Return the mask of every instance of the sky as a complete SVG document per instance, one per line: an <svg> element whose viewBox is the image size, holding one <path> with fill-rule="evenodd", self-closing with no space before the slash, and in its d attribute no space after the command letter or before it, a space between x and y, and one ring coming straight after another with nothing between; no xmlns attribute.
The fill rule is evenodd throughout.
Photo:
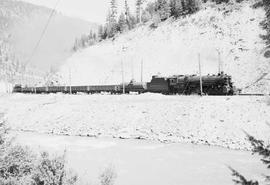
<svg viewBox="0 0 270 185"><path fill-rule="evenodd" d="M109 5L110 0L60 0L60 1L56 9L56 10L61 12L66 15L74 17L77 17L91 22L100 23L105 23L107 11L108 11ZM27 2L34 4L41 5L51 8L53 8L54 7L58 0L21 0ZM135 11L135 0L128 0L128 3L130 7L131 11ZM119 12L123 10L124 0L117 0L117 3L119 7Z"/></svg>

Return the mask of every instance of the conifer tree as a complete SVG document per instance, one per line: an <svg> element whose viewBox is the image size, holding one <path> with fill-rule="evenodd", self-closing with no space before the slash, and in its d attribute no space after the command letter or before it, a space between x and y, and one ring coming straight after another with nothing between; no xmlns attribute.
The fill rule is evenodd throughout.
<svg viewBox="0 0 270 185"><path fill-rule="evenodd" d="M120 17L119 15L118 26L118 31L121 33L126 30L128 26L127 25L125 17L125 14L123 13L121 13Z"/></svg>
<svg viewBox="0 0 270 185"><path fill-rule="evenodd" d="M137 21L136 17L131 14L130 13L129 22L129 29L133 29L135 26L137 22Z"/></svg>
<svg viewBox="0 0 270 185"><path fill-rule="evenodd" d="M249 140L251 144L253 149L252 148L253 153L255 153L261 156L262 157L261 161L265 164L268 170L270 170L270 145L265 145L265 143L261 140L259 140L250 135L247 134L248 140ZM233 179L233 180L236 184L245 185L259 185L258 181L248 180L245 177L235 170L231 168L229 169L232 171L232 175L237 179ZM270 175L265 175L265 178L266 182L270 183Z"/></svg>
<svg viewBox="0 0 270 185"><path fill-rule="evenodd" d="M200 6L199 0L186 0L186 4L188 13L191 14L199 10L199 6Z"/></svg>
<svg viewBox="0 0 270 185"><path fill-rule="evenodd" d="M125 17L125 21L128 26L129 30L130 28L130 11L129 6L127 2L127 0L125 0L125 5L124 9L125 13L124 11Z"/></svg>
<svg viewBox="0 0 270 185"><path fill-rule="evenodd" d="M104 36L103 26L101 24L98 28L98 37L101 41L102 40L104 39L103 35Z"/></svg>
<svg viewBox="0 0 270 185"><path fill-rule="evenodd" d="M179 16L183 15L183 9L182 0L171 0L170 3L171 11L171 15L177 18L177 17L181 17Z"/></svg>
<svg viewBox="0 0 270 185"><path fill-rule="evenodd" d="M268 0L263 0L264 5L266 13L266 25L267 37L266 35L267 41L267 45L269 46L267 46L269 49L270 45L270 1Z"/></svg>
<svg viewBox="0 0 270 185"><path fill-rule="evenodd" d="M162 21L165 20L171 16L171 8L169 2L166 0L158 0L156 4L156 10L158 13L159 14L160 18Z"/></svg>
<svg viewBox="0 0 270 185"><path fill-rule="evenodd" d="M111 23L116 23L117 21L117 7L116 0L111 0L110 5L111 5L110 9L111 9L110 19Z"/></svg>
<svg viewBox="0 0 270 185"><path fill-rule="evenodd" d="M110 38L114 36L116 34L117 30L117 7L116 0L111 0L110 3L110 8L108 12L107 18L106 31L107 32L106 35Z"/></svg>
<svg viewBox="0 0 270 185"><path fill-rule="evenodd" d="M93 40L96 41L97 41L97 34L95 33L93 33Z"/></svg>
<svg viewBox="0 0 270 185"><path fill-rule="evenodd" d="M137 22L140 23L141 23L142 9L143 0L136 0L136 14Z"/></svg>
<svg viewBox="0 0 270 185"><path fill-rule="evenodd" d="M146 11L150 14L151 18L152 20L154 16L156 13L157 15L156 9L155 11L156 6L156 2L149 2L146 7L145 10Z"/></svg>

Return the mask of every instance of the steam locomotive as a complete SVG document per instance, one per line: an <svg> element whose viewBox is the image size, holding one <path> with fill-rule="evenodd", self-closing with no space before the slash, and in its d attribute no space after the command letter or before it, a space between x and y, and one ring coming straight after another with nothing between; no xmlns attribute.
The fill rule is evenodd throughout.
<svg viewBox="0 0 270 185"><path fill-rule="evenodd" d="M91 94L95 93L108 92L112 94L128 93L132 92L143 93L147 92L167 94L176 94L189 95L194 94L217 95L233 95L235 92L232 81L231 76L223 73L219 73L221 74L213 75L200 76L196 75L176 75L168 77L161 77L156 75L152 77L151 81L146 83L139 83L132 81L129 83L114 85L105 85L73 86L58 86L36 87L23 87L20 85L15 85L13 89L13 93L35 93L39 94L44 93L73 93L73 94L81 92Z"/></svg>

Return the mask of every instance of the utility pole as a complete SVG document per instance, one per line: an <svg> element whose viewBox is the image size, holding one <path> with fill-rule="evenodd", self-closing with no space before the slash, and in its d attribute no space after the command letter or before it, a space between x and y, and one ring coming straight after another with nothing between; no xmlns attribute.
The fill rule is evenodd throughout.
<svg viewBox="0 0 270 185"><path fill-rule="evenodd" d="M122 80L123 90L123 94L125 94L125 90L124 77L124 73L123 60L121 61L121 65L122 71L121 69L122 73Z"/></svg>
<svg viewBox="0 0 270 185"><path fill-rule="evenodd" d="M139 23L143 22L142 21L142 16L141 13L142 15L141 10L141 6L140 4L139 11Z"/></svg>
<svg viewBox="0 0 270 185"><path fill-rule="evenodd" d="M143 83L143 60L141 60L141 83Z"/></svg>
<svg viewBox="0 0 270 185"><path fill-rule="evenodd" d="M133 59L131 63L131 67L132 79L130 80L134 80L134 72Z"/></svg>
<svg viewBox="0 0 270 185"><path fill-rule="evenodd" d="M202 81L201 68L200 54L200 52L198 55L199 67L200 81L200 93L201 97L203 94L203 90Z"/></svg>
<svg viewBox="0 0 270 185"><path fill-rule="evenodd" d="M220 52L221 51L217 50L218 54L218 74L221 74L221 63Z"/></svg>
<svg viewBox="0 0 270 185"><path fill-rule="evenodd" d="M69 93L72 94L71 83L71 70L69 66Z"/></svg>

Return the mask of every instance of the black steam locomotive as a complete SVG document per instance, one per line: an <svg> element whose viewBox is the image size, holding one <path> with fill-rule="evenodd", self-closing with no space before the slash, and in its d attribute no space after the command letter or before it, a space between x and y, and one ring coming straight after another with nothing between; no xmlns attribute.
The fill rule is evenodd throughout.
<svg viewBox="0 0 270 185"><path fill-rule="evenodd" d="M108 92L112 94L128 93L133 92L142 93L149 92L167 94L176 94L189 95L194 94L217 95L233 95L235 92L231 78L229 75L223 73L216 75L207 75L202 77L195 75L177 75L166 77L153 76L151 81L147 83L137 83L133 81L129 83L114 85L110 85L70 86L58 86L36 87L22 87L21 85L17 85L13 88L13 92L18 93L38 93L36 94L45 93L73 93L73 94L81 92L91 94L95 93Z"/></svg>
<svg viewBox="0 0 270 185"><path fill-rule="evenodd" d="M153 76L151 82L147 83L147 90L150 92L156 92L166 94L178 94L189 95L194 94L217 95L233 95L235 91L233 85L231 78L229 75L221 73L222 74L214 75L210 75L202 76L200 80L200 76L194 75L176 75L171 77L165 78L163 77Z"/></svg>

